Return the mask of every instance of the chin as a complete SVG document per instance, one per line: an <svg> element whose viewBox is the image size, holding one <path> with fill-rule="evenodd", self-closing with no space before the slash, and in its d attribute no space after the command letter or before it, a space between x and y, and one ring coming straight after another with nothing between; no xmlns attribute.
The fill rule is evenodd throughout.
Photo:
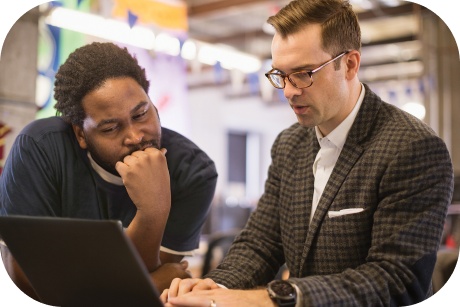
<svg viewBox="0 0 460 307"><path fill-rule="evenodd" d="M308 128L312 128L316 126L313 122L304 120L301 119L303 118L298 118L298 123L302 126Z"/></svg>

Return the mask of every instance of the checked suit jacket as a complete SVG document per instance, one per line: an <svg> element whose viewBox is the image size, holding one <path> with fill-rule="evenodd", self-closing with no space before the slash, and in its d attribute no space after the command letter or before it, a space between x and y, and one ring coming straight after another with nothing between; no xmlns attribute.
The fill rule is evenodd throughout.
<svg viewBox="0 0 460 307"><path fill-rule="evenodd" d="M264 192L256 208L219 267L206 276L229 288L248 289L264 285L274 278L280 266L285 263L290 273L289 281L297 285L300 291L303 306L390 306L411 305L431 296L431 278L447 212L453 192L453 170L450 156L444 142L424 123L405 112L383 101L365 85L365 97L311 221L310 216L314 182L312 168L319 146L314 129L295 124L280 133L272 146L272 162L269 169ZM332 217L329 212L357 208L364 209L360 212Z"/></svg>

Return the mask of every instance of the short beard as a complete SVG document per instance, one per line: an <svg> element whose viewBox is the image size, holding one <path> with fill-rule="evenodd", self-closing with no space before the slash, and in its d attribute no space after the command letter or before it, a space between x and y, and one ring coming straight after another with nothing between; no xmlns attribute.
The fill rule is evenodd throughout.
<svg viewBox="0 0 460 307"><path fill-rule="evenodd" d="M116 163L112 164L111 162L104 159L95 145L89 139L85 137L85 139L87 146L87 150L91 155L92 159L100 166L105 170L114 175L120 176L115 167ZM144 141L139 144L131 146L129 151L127 154L123 155L119 158L117 162L123 162L124 158L129 155L136 151L141 151L147 148L152 147L157 149L161 149L161 139L153 139L149 141Z"/></svg>

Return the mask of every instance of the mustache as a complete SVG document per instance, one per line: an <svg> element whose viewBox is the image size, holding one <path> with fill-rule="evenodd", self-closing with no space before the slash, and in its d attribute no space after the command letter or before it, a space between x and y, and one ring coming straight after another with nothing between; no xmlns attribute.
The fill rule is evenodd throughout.
<svg viewBox="0 0 460 307"><path fill-rule="evenodd" d="M155 148L159 150L161 147L161 145L159 141L154 139L153 140L145 141L142 142L138 144L132 146L127 154L123 155L119 161L122 162L125 157L132 154L133 152L137 151L141 151L146 149L147 148L151 147Z"/></svg>

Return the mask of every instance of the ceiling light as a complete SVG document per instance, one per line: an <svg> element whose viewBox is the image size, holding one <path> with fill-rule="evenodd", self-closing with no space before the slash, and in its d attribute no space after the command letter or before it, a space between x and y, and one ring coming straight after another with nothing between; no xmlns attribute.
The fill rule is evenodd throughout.
<svg viewBox="0 0 460 307"><path fill-rule="evenodd" d="M181 53L181 57L188 60L193 60L196 56L197 51L197 47L195 43L191 40L186 40L183 45L182 48Z"/></svg>
<svg viewBox="0 0 460 307"><path fill-rule="evenodd" d="M407 102L400 108L407 112L413 115L419 119L422 120L425 118L426 110L424 106L421 103L417 102Z"/></svg>
<svg viewBox="0 0 460 307"><path fill-rule="evenodd" d="M218 46L205 43L190 39L185 42L181 50L180 40L166 33L161 33L156 36L154 32L149 28L136 25L130 28L127 22L115 19L105 18L94 14L68 9L61 7L55 7L45 19L45 22L50 25L78 32L108 40L168 54L174 56L180 55L185 59L192 61L197 58L202 63L210 65L214 65L219 62L222 67L229 70L236 69L242 72L247 73L257 72L261 67L261 61L255 56L241 52L227 46Z"/></svg>
<svg viewBox="0 0 460 307"><path fill-rule="evenodd" d="M159 33L155 41L155 48L154 46L155 51L164 53L168 54L172 56L178 56L180 53L180 44L179 39L170 35L163 33Z"/></svg>
<svg viewBox="0 0 460 307"><path fill-rule="evenodd" d="M50 25L78 32L105 39L135 46L146 49L154 49L155 35L150 29L139 26L129 27L128 23L112 19L104 18L98 15L68 9L61 7L55 7L45 19L45 22Z"/></svg>

